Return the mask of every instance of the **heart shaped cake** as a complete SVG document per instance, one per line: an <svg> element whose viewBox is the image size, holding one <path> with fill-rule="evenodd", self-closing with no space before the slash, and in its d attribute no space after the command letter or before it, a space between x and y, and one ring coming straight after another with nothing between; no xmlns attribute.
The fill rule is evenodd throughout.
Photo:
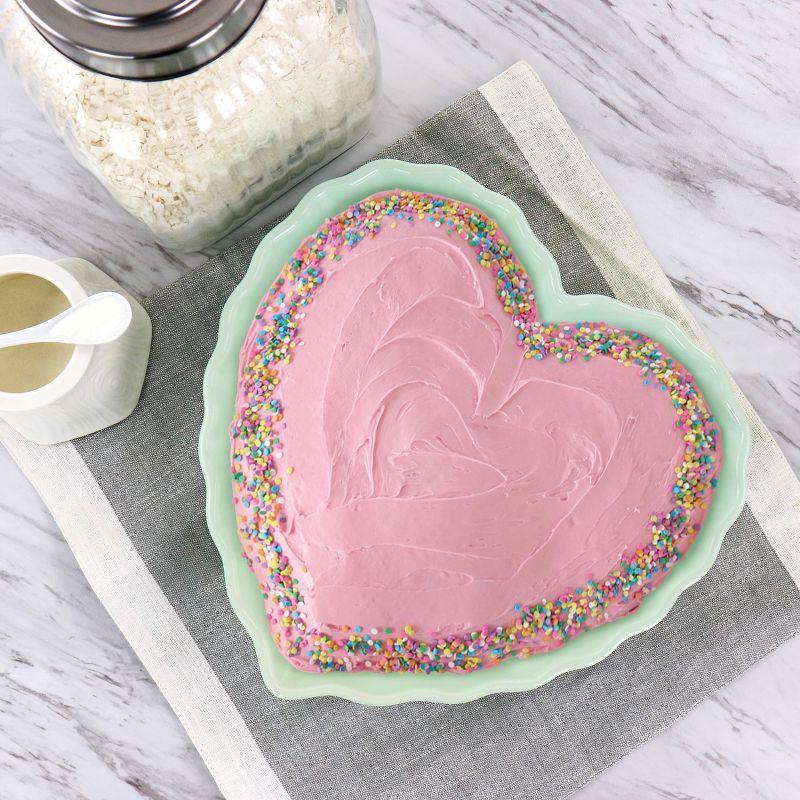
<svg viewBox="0 0 800 800"><path fill-rule="evenodd" d="M445 197L400 190L373 195L328 220L297 249L263 299L242 350L235 418L231 427L234 498L244 556L259 582L275 642L289 662L303 670L470 671L557 647L584 630L632 612L691 545L706 514L721 463L720 433L692 375L657 342L637 331L614 328L599 321L552 323L538 319L533 285L497 224L477 209Z"/></svg>

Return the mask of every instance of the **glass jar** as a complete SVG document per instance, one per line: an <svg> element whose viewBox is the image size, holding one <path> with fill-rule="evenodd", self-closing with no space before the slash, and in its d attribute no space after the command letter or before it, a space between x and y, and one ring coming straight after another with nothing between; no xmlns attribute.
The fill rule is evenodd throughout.
<svg viewBox="0 0 800 800"><path fill-rule="evenodd" d="M158 241L175 250L197 250L224 236L282 193L362 138L368 131L376 103L379 81L379 58L373 21L366 0L202 0L148 0L135 5L109 0L0 0L0 39L5 55L76 157L100 179L120 205L149 226Z"/></svg>

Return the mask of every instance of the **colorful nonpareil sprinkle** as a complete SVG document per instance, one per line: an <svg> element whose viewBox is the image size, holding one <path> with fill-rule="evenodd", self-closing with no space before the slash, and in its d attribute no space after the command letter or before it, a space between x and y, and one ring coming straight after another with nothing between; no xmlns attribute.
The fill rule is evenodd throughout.
<svg viewBox="0 0 800 800"><path fill-rule="evenodd" d="M563 642L588 627L604 622L611 602L637 603L649 590L648 581L681 558L680 541L686 546L696 535L695 510L707 508L719 470L720 433L693 377L655 341L638 332L611 327L601 322L547 324L536 318L534 293L529 279L493 220L466 204L436 196L401 190L372 196L331 218L297 250L284 267L257 311L256 354L243 366L240 377L243 406L230 431L236 444L231 462L237 497L245 511L238 514L245 555L252 570L255 561L267 566L268 580L261 586L276 643L286 655L318 670L469 671L493 665L511 656L525 658L541 648L541 640ZM325 260L341 260L341 253L378 234L382 225L433 225L462 238L474 249L477 263L494 274L498 299L512 318L523 357L536 360L553 358L563 363L606 356L640 373L643 383L668 393L685 444L682 462L676 469L671 510L650 516L650 542L623 557L610 574L553 598L516 603L505 625L427 641L417 637L411 624L400 629L347 627L334 634L308 625L299 584L277 534L285 520L281 483L275 461L282 457L281 434L286 425L276 393L282 370L302 343L299 331L316 291L325 281ZM294 470L288 466L284 471L288 482Z"/></svg>

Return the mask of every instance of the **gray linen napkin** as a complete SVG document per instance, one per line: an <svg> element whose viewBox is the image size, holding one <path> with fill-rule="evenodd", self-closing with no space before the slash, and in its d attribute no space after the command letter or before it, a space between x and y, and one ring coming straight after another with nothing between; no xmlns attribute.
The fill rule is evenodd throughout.
<svg viewBox="0 0 800 800"><path fill-rule="evenodd" d="M48 504L95 590L173 706L228 800L355 800L437 798L548 800L563 798L800 630L800 487L770 435L744 399L754 435L748 504L730 531L715 566L704 579L683 594L665 622L625 643L602 663L561 677L527 694L498 696L455 707L418 703L383 709L364 708L335 698L285 702L272 697L263 685L250 641L233 614L226 598L220 561L204 522L204 487L195 449L202 417L201 380L215 342L220 308L244 272L263 230L146 299L155 334L149 373L140 405L127 421L73 443L49 448L34 446L0 424L0 437ZM449 163L514 200L558 263L567 291L603 293L671 315L704 347L708 344L528 64L520 63L441 112L380 154L411 161Z"/></svg>

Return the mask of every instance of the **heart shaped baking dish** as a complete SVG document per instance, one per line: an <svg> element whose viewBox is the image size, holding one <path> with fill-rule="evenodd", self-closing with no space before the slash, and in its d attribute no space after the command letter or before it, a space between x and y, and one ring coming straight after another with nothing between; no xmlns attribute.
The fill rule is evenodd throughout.
<svg viewBox="0 0 800 800"><path fill-rule="evenodd" d="M273 229L258 246L245 277L229 298L221 315L218 343L206 369L204 384L205 413L199 441L199 456L207 486L207 518L209 529L223 561L226 588L232 608L252 639L266 687L280 698L293 699L331 695L370 705L386 705L409 701L466 702L492 693L531 690L566 672L595 664L610 654L621 642L663 621L682 592L705 575L714 562L726 532L744 505L749 431L729 378L713 357L699 349L672 320L658 314L628 306L612 298L594 295L570 296L563 291L558 268L548 250L534 237L522 212L512 201L485 188L455 168L385 160L372 162L346 176L320 184L303 198L289 217ZM477 208L499 224L516 256L533 281L539 318L551 322L601 321L615 327L635 329L660 342L696 378L721 434L724 456L713 497L701 529L684 558L673 565L662 584L644 597L634 612L582 632L555 649L523 659L511 658L493 667L469 672L427 674L403 672L309 672L296 669L279 651L272 637L259 584L242 556L231 483L231 447L229 431L234 414L239 372L239 354L264 294L298 246L328 218L370 195L398 188L452 198Z"/></svg>

